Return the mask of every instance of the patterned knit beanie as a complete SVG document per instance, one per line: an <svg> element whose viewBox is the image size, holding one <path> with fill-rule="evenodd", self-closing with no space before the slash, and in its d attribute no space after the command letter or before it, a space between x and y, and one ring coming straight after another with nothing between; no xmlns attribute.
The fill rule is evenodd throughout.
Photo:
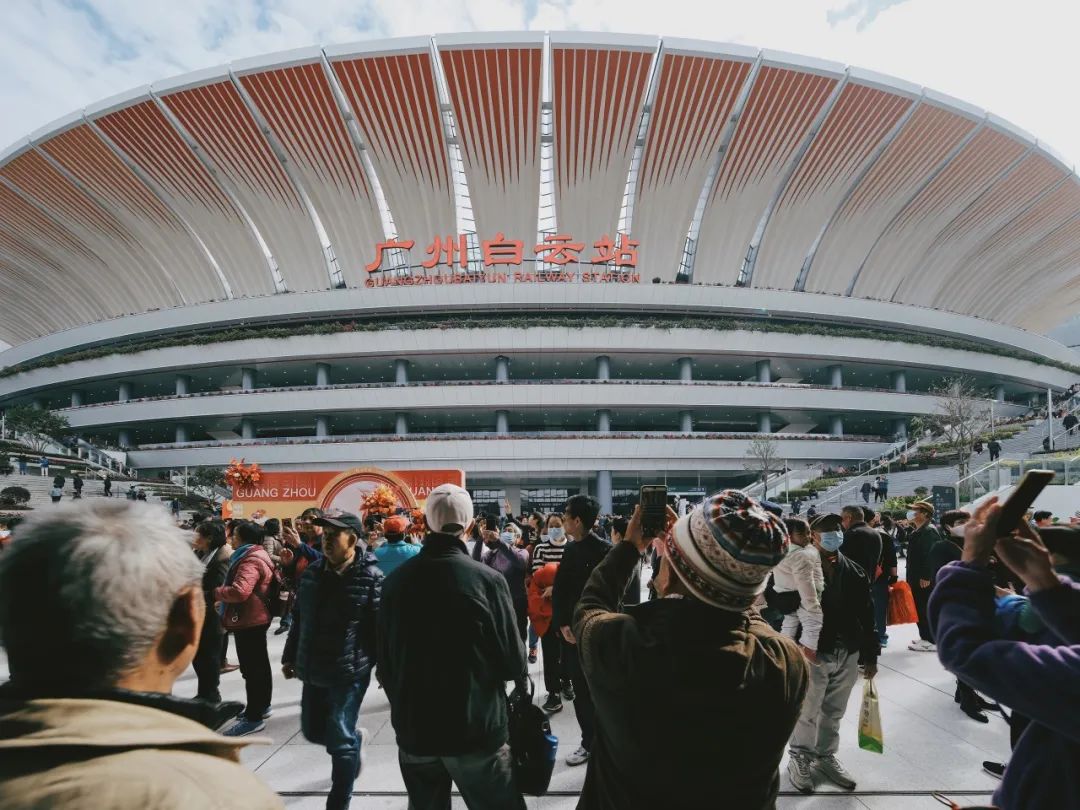
<svg viewBox="0 0 1080 810"><path fill-rule="evenodd" d="M768 574L784 557L790 544L783 521L763 509L759 503L739 490L724 490L712 496L676 523L666 542L667 557L678 577L699 600L723 609L740 612L752 606L757 596L764 591Z"/></svg>

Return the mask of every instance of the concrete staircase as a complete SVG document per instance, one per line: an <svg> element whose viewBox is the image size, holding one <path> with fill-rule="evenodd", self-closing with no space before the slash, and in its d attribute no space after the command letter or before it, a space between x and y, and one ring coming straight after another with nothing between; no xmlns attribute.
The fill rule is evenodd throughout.
<svg viewBox="0 0 1080 810"><path fill-rule="evenodd" d="M923 470L890 473L886 475L889 485L887 497L912 496L916 487L926 487L928 491L934 486L951 485L957 481L958 471L954 465L943 467L933 467ZM818 495L817 500L808 501L816 506L818 512L836 512L845 505L854 504L864 505L860 489L863 483L869 481L872 485L880 472L876 471L870 474L848 478ZM874 506L873 494L871 494L869 506Z"/></svg>
<svg viewBox="0 0 1080 810"><path fill-rule="evenodd" d="M61 504L70 502L75 494L72 485L72 471L51 463L48 477L41 476L36 466L28 470L28 475L0 475L0 490L12 486L24 487L31 495L29 506L34 510L45 510L53 507L50 495L53 479L58 474L63 474L66 480ZM133 485L147 492L147 502L158 503L167 508L171 499L176 492L182 493L183 489L167 483L124 480L113 480L112 497L123 499L129 487ZM82 492L82 500L104 497L103 479L92 476L84 476L84 486ZM15 510L11 510L11 514L20 514Z"/></svg>

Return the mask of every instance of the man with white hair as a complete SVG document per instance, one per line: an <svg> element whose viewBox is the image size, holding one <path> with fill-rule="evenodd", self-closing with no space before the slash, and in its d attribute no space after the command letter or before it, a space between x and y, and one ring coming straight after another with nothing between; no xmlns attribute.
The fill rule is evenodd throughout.
<svg viewBox="0 0 1080 810"><path fill-rule="evenodd" d="M173 697L170 690L196 654L206 609L200 583L204 568L191 551L191 544L158 506L104 500L57 509L27 522L0 559L0 640L7 652L11 680L0 688L0 810L109 808L113 810L166 810L218 806L248 810L284 807L278 797L239 764L239 750L250 742L224 737L212 732L235 714L235 708Z"/></svg>
<svg viewBox="0 0 1080 810"><path fill-rule="evenodd" d="M421 553L401 564L384 582L378 618L378 674L391 704L391 718L399 749L399 764L408 793L410 810L449 810L452 779L468 807L524 810L525 803L515 784L508 741L506 681L513 681L522 689L527 679L525 649L519 634L507 580L496 570L470 558L464 540L474 520L473 504L467 490L447 483L431 491L424 506L428 531Z"/></svg>

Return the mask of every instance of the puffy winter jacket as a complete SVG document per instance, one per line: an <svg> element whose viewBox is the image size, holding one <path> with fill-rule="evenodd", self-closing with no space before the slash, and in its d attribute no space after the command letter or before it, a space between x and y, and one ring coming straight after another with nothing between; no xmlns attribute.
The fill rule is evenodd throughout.
<svg viewBox="0 0 1080 810"><path fill-rule="evenodd" d="M381 598L383 576L372 553L364 551L342 575L328 569L326 559L322 558L308 567L300 581L293 611L293 621L282 657L282 663L295 665L298 677L306 684L328 686L354 681L368 673L376 662L376 618Z"/></svg>
<svg viewBox="0 0 1080 810"><path fill-rule="evenodd" d="M225 602L225 609L221 619L223 627L229 631L245 629L269 624L271 620L267 603L269 586L273 573L273 566L267 553L261 545L251 545L250 550L230 570L226 578L226 584L215 591L215 601Z"/></svg>

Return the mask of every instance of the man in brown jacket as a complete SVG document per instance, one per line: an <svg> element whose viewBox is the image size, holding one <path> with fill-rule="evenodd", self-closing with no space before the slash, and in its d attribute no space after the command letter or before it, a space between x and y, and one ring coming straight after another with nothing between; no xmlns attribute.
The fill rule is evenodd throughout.
<svg viewBox="0 0 1080 810"><path fill-rule="evenodd" d="M743 493L731 489L715 495L678 522L659 542L663 555L654 585L660 598L619 612L618 604L634 568L652 541L642 537L639 512L635 512L625 537L594 570L576 609L573 629L596 707L597 727L579 810L651 810L655 808L763 810L774 807L779 785L778 767L808 684L807 665L796 643L773 631L752 606L772 567L783 558L789 544L784 524ZM656 697L656 712L641 712L642 699Z"/></svg>
<svg viewBox="0 0 1080 810"><path fill-rule="evenodd" d="M279 798L238 762L240 748L251 742L222 737L213 731L233 716L239 706L173 698L173 684L193 661L206 611L200 582L203 566L192 553L190 543L159 506L102 500L54 510L24 526L0 559L0 639L6 648L11 680L0 688L0 810L108 808L112 810L184 810L217 807L235 810L276 810L283 807Z"/></svg>

